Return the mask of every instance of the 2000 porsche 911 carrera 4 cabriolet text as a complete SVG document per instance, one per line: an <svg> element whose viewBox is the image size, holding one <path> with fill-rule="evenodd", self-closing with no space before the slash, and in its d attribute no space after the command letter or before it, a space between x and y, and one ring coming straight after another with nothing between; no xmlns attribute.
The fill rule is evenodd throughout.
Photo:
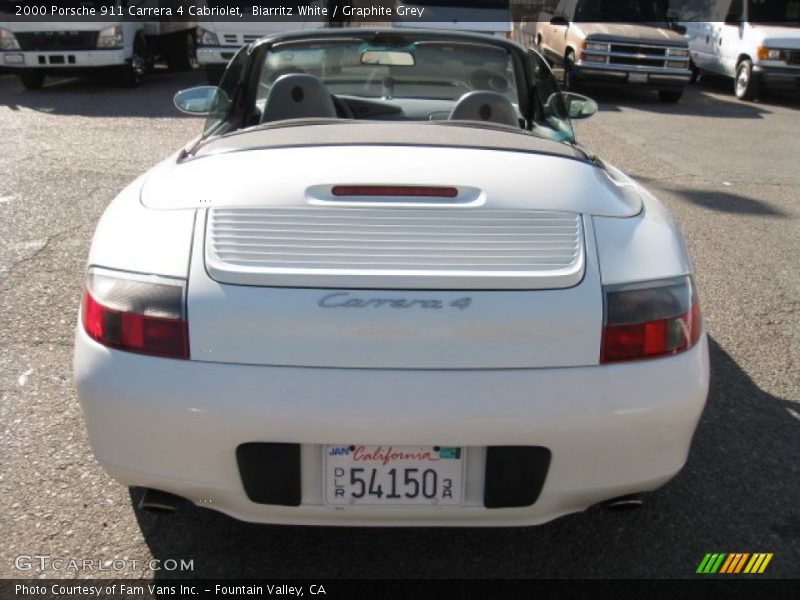
<svg viewBox="0 0 800 600"><path fill-rule="evenodd" d="M334 29L267 37L240 50L219 85L180 91L174 100L182 111L209 115L203 135L125 188L102 215L91 249L75 349L75 378L95 455L112 477L165 499L182 497L252 522L376 525L529 525L662 486L683 467L708 392L708 351L684 240L666 209L641 186L576 144L570 120L591 115L598 107L589 98L561 92L540 54L507 41L475 34L404 30Z"/></svg>

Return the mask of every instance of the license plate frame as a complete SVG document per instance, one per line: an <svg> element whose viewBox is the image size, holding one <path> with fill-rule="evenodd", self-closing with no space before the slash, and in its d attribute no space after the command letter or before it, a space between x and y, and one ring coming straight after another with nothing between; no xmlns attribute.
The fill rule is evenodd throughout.
<svg viewBox="0 0 800 600"><path fill-rule="evenodd" d="M383 508L458 508L464 506L466 485L466 448L462 447L424 445L369 445L363 444L337 445L322 445L322 500L326 506L337 508L353 507L378 509ZM355 477L364 479L364 487L351 480L353 468L364 470ZM416 497L407 499L406 494L414 492L413 481L402 481L409 477L417 482ZM430 492L432 479L435 491L433 496L423 494L423 485L426 492ZM385 490L381 496L373 493L381 485ZM367 492L359 497L354 497L353 492ZM409 454L418 456L412 458L397 458ZM422 458L427 453L437 459ZM429 470L435 471L436 475L425 474ZM396 472L393 477L390 472L393 468ZM450 493L449 498L445 492L446 487ZM336 472L337 467L345 471ZM417 469L416 473L406 471Z"/></svg>

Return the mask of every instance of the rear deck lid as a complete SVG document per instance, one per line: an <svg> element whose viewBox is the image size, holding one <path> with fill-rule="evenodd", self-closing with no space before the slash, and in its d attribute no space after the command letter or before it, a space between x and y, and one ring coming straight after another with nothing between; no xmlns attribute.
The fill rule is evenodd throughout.
<svg viewBox="0 0 800 600"><path fill-rule="evenodd" d="M209 210L205 256L207 271L212 278L223 283L288 287L412 289L552 289L574 286L582 279L584 267L584 243L580 216L573 213L530 210L462 210L451 208L372 207L222 208Z"/></svg>

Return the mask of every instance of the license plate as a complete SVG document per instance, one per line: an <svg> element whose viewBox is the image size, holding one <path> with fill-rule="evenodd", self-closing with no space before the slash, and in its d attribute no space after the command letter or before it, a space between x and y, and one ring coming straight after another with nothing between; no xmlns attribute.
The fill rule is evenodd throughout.
<svg viewBox="0 0 800 600"><path fill-rule="evenodd" d="M628 81L632 83L646 83L648 80L648 75L645 73L629 73Z"/></svg>
<svg viewBox="0 0 800 600"><path fill-rule="evenodd" d="M324 447L326 503L335 506L358 505L389 506L460 506L463 500L464 449L455 447L431 446L352 445L330 445Z"/></svg>

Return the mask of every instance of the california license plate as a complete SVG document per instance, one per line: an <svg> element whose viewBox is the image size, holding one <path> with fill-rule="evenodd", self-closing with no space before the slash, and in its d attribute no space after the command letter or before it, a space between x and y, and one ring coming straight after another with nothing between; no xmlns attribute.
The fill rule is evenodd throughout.
<svg viewBox="0 0 800 600"><path fill-rule="evenodd" d="M463 448L438 446L344 445L331 445L324 447L326 501L328 505L419 506L459 506L463 503L464 464L465 464Z"/></svg>
<svg viewBox="0 0 800 600"><path fill-rule="evenodd" d="M646 83L648 80L648 75L645 73L629 73L628 81L632 83Z"/></svg>

